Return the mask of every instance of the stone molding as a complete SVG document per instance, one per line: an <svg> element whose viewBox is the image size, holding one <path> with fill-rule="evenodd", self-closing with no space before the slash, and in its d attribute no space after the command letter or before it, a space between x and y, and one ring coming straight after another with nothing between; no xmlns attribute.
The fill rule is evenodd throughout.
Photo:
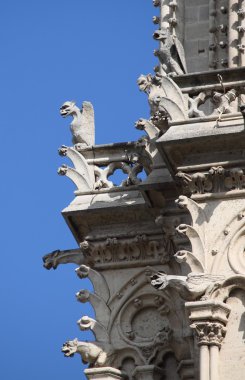
<svg viewBox="0 0 245 380"><path fill-rule="evenodd" d="M100 368L91 368L85 369L85 371L84 372L88 380L119 380L128 379L128 377L126 374L119 370L111 367L104 367Z"/></svg>

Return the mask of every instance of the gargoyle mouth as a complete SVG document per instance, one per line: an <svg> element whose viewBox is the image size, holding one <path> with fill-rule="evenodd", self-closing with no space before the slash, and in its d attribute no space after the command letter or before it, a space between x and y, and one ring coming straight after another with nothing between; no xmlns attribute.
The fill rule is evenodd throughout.
<svg viewBox="0 0 245 380"><path fill-rule="evenodd" d="M60 113L62 117L66 117L68 113L67 111L61 109L60 112Z"/></svg>
<svg viewBox="0 0 245 380"><path fill-rule="evenodd" d="M154 32L153 34L153 38L157 40L160 39L160 33L158 32Z"/></svg>
<svg viewBox="0 0 245 380"><path fill-rule="evenodd" d="M151 277L151 284L155 287L153 288L159 289L162 285L162 283L158 283L159 277L158 275L154 275L152 276Z"/></svg>
<svg viewBox="0 0 245 380"><path fill-rule="evenodd" d="M69 357L75 356L74 355L74 353L70 353L70 352L69 348L64 347L63 346L61 350L64 354L64 356Z"/></svg>
<svg viewBox="0 0 245 380"><path fill-rule="evenodd" d="M43 267L48 270L50 270L52 267L52 263L50 262L44 262Z"/></svg>

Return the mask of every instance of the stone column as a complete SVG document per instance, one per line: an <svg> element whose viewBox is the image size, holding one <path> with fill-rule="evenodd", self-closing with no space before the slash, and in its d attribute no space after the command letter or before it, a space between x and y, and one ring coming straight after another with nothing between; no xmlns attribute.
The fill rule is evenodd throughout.
<svg viewBox="0 0 245 380"><path fill-rule="evenodd" d="M133 374L133 378L136 380L153 380L151 379L159 380L163 377L164 371L164 370L160 368L153 365L147 365L143 366L137 366L134 371Z"/></svg>
<svg viewBox="0 0 245 380"><path fill-rule="evenodd" d="M230 309L227 305L221 302L213 301L198 301L196 302L189 302L185 304L187 310L188 310L191 323L190 327L194 329L200 349L200 380L219 380L219 351L227 329L225 327L227 323Z"/></svg>
<svg viewBox="0 0 245 380"><path fill-rule="evenodd" d="M119 370L111 367L103 367L99 368L93 368L85 369L85 371L84 372L88 380L125 380L128 378L126 374L125 374Z"/></svg>

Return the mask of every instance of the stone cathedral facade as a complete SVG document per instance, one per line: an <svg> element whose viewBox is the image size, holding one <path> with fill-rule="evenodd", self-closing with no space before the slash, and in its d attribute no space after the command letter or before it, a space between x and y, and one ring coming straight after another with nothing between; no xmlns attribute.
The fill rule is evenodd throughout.
<svg viewBox="0 0 245 380"><path fill-rule="evenodd" d="M135 125L143 133L139 141L104 145L94 145L94 111L91 103L84 102L81 110L72 102L65 102L59 111L63 117L71 116L72 146L61 146L59 153L71 159L71 166L62 165L58 173L69 178L76 184L75 197L62 213L79 246L75 249L53 252L43 257L46 269L55 268L61 264L76 263L79 278L90 278L95 291L82 290L77 293L77 300L82 303L91 302L97 317L82 316L78 323L81 330L92 330L96 340L89 342L75 339L65 342L62 349L65 356L80 355L83 362L90 364L84 373L89 380L121 379L136 380L243 380L245 376L245 121L245 0L153 0L157 15L152 19L157 28L152 37L156 40L155 54L160 62L151 73L138 77L138 86L147 98L151 116L148 120L139 118ZM122 182L116 185L113 181L114 171L122 172Z"/></svg>

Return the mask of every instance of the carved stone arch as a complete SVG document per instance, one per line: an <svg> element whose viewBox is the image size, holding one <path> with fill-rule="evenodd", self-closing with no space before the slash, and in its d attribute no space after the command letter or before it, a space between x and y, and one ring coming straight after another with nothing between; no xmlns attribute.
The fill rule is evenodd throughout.
<svg viewBox="0 0 245 380"><path fill-rule="evenodd" d="M141 356L137 349L132 347L126 347L122 349L117 351L116 355L112 362L113 367L118 368L121 370L123 369L123 363L128 359L131 361L133 361L136 367L137 366L144 365L144 360Z"/></svg>
<svg viewBox="0 0 245 380"><path fill-rule="evenodd" d="M179 363L176 358L175 354L171 351L167 351L167 352L162 353L162 360L157 363L157 366L162 369L164 370L164 378L174 380L180 380L179 374L178 373L178 369Z"/></svg>
<svg viewBox="0 0 245 380"><path fill-rule="evenodd" d="M211 296L212 299L218 300L222 302L226 302L230 295L234 290L239 289L245 291L245 276L236 275L238 276L233 276L225 280L220 286L217 290L215 290Z"/></svg>

